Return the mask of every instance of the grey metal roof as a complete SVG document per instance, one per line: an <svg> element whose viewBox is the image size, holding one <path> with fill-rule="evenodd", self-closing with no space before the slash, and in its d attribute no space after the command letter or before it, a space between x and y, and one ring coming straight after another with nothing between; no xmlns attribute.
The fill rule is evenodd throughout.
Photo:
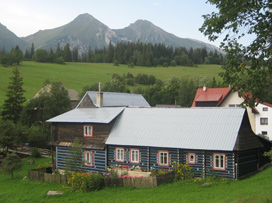
<svg viewBox="0 0 272 203"><path fill-rule="evenodd" d="M114 107L112 108L77 108L60 115L50 119L46 121L49 122L59 122L78 123L108 123L110 122L123 111L124 107Z"/></svg>
<svg viewBox="0 0 272 203"><path fill-rule="evenodd" d="M150 107L150 105L149 104L141 94L119 93L113 92L112 92L103 92L103 107L119 107L123 106L128 107ZM88 91L85 95L85 96L88 95L91 99L93 103L93 104L97 106L96 99L97 92L95 91ZM80 105L81 101L79 104Z"/></svg>
<svg viewBox="0 0 272 203"><path fill-rule="evenodd" d="M117 119L110 133L106 144L110 145L147 146L159 147L176 148L198 149L209 150L233 150L235 145L238 134L243 118L246 109L238 108L199 108L178 108L174 109L168 108L126 108Z"/></svg>

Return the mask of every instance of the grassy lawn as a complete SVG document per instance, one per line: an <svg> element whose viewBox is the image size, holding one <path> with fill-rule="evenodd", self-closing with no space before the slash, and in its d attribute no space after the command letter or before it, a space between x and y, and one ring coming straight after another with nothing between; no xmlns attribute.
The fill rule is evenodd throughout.
<svg viewBox="0 0 272 203"><path fill-rule="evenodd" d="M46 196L47 191L52 190L63 190L62 185L58 184L41 182L35 182L25 179L28 169L35 168L35 166L27 164L27 159L24 160L24 167L22 171L15 173L15 178L13 179L9 176L4 175L0 172L0 202L7 202L11 203L16 202L73 202L77 203L82 202L160 202L268 202L272 201L272 194L271 190L272 186L272 166L262 172L247 179L236 181L216 181L209 185L204 187L200 184L193 181L180 181L170 184L162 185L156 188L135 189L131 188L106 188L99 191L87 193L75 193L64 191L63 196ZM37 164L48 162L50 159L41 158L36 160Z"/></svg>
<svg viewBox="0 0 272 203"><path fill-rule="evenodd" d="M111 80L113 74L117 73L121 75L126 74L129 72L136 76L138 74L143 74L153 75L157 78L165 81L174 76L180 77L184 75L215 78L219 79L218 74L221 70L219 65L200 65L197 67L189 67L181 66L164 68L162 67L142 67L136 66L133 68L128 68L128 65L113 66L113 64L99 63L67 63L64 65L41 63L25 61L18 67L23 77L24 86L22 87L26 90L25 97L28 99L32 98L37 92L37 91L43 87L43 82L47 79L60 81L68 88L74 89L79 92L81 92L84 86L96 83L101 82L102 84ZM0 107L3 103L12 72L13 67L4 67L0 65Z"/></svg>

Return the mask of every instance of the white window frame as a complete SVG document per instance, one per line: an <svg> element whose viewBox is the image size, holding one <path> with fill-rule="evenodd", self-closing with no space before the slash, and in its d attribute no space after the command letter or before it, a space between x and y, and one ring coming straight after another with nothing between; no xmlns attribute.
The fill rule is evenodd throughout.
<svg viewBox="0 0 272 203"><path fill-rule="evenodd" d="M125 160L125 149L124 148L116 147L115 150L115 161L118 162L124 162Z"/></svg>
<svg viewBox="0 0 272 203"><path fill-rule="evenodd" d="M188 163L191 164L196 164L196 153L188 153ZM190 158L193 157L193 159Z"/></svg>
<svg viewBox="0 0 272 203"><path fill-rule="evenodd" d="M263 107L263 111L268 111L268 107Z"/></svg>
<svg viewBox="0 0 272 203"><path fill-rule="evenodd" d="M140 150L138 149L130 149L130 163L134 163L139 164L140 162Z"/></svg>
<svg viewBox="0 0 272 203"><path fill-rule="evenodd" d="M224 153L213 153L213 168L214 170L218 170L225 171L226 169L226 154Z"/></svg>
<svg viewBox="0 0 272 203"><path fill-rule="evenodd" d="M260 125L268 125L268 118L266 118L262 117L261 119L260 117Z"/></svg>
<svg viewBox="0 0 272 203"><path fill-rule="evenodd" d="M87 166L93 166L93 152L91 151L84 151L84 165Z"/></svg>
<svg viewBox="0 0 272 203"><path fill-rule="evenodd" d="M162 151L161 150L159 151L158 152L158 165L161 166L169 166L169 151L164 151L166 150Z"/></svg>
<svg viewBox="0 0 272 203"><path fill-rule="evenodd" d="M84 132L84 137L93 137L93 125L84 125L84 130L83 128Z"/></svg>

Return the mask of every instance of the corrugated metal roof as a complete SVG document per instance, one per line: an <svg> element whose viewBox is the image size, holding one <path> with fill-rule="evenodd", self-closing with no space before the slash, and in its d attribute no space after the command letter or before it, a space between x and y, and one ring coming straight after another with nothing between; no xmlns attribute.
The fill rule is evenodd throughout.
<svg viewBox="0 0 272 203"><path fill-rule="evenodd" d="M149 146L156 147L179 148L213 150L233 150L243 118L246 109L238 108L191 108L185 109L143 108L126 108L118 118L115 123L105 144L118 145Z"/></svg>
<svg viewBox="0 0 272 203"><path fill-rule="evenodd" d="M108 107L109 108L77 108L60 115L50 119L46 121L49 122L59 122L78 123L108 123L110 122L123 111L124 107L116 107L112 108Z"/></svg>
<svg viewBox="0 0 272 203"><path fill-rule="evenodd" d="M150 107L150 105L149 104L141 94L119 93L113 92L112 92L103 92L103 107L118 107L122 106L129 107ZM87 93L91 99L93 103L97 106L96 99L97 92L95 91L88 91Z"/></svg>

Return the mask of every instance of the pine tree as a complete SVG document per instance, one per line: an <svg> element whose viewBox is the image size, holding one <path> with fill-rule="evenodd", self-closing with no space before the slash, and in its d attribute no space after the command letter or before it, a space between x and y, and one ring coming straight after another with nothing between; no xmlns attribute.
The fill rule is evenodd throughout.
<svg viewBox="0 0 272 203"><path fill-rule="evenodd" d="M25 91L22 86L23 86L23 80L17 67L13 70L13 75L14 76L10 77L10 82L8 86L8 90L6 94L7 99L4 102L2 116L3 120L11 120L16 124L18 121L19 120L22 109L22 105L26 100L24 96L23 95Z"/></svg>

